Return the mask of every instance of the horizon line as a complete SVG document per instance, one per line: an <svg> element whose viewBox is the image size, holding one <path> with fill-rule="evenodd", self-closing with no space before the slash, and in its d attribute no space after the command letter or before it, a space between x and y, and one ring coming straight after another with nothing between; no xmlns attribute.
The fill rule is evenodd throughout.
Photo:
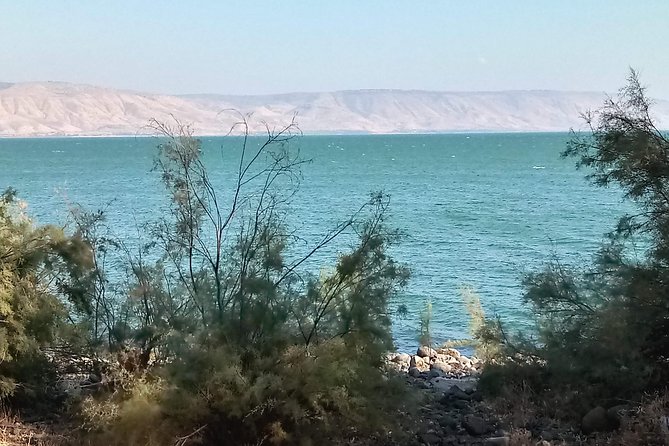
<svg viewBox="0 0 669 446"><path fill-rule="evenodd" d="M155 96L172 96L176 97L209 96L242 97L254 97L300 95L331 93L348 93L359 92L363 93L384 92L423 93L454 94L491 94L527 92L532 93L547 93L552 92L561 93L610 95L606 90L567 90L544 88L520 89L488 90L442 90L411 88L369 88L322 90L310 90L263 93L217 93L209 92L187 93L165 93L127 88L116 87L90 83L81 83L59 80L7 81L0 80L0 86L5 85L10 86L36 84L56 84L72 86L87 87L139 94L149 94ZM663 98L655 98L659 100L666 100Z"/></svg>

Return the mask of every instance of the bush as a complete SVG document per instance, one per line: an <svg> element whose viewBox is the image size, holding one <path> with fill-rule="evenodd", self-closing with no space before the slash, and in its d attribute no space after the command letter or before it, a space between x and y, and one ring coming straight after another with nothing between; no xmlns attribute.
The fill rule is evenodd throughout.
<svg viewBox="0 0 669 446"><path fill-rule="evenodd" d="M234 444L257 444L264 441L273 444L307 444L311 441L325 441L330 444L387 433L393 430L397 410L405 404L403 397L404 383L384 376L377 364L356 358L356 352L339 339L319 344L308 356L302 347L293 346L273 357L261 357L245 364L241 357L228 346L204 345L190 350L168 367L155 369L149 375L128 377L112 392L86 398L82 404L83 427L89 432L85 437L92 443L135 445L171 443L180 438L211 444L230 442Z"/></svg>
<svg viewBox="0 0 669 446"><path fill-rule="evenodd" d="M244 366L239 358L223 348L191 353L197 358L187 357L170 370L170 382L176 386L166 394L166 409L176 420L191 419L191 425L209 424L213 427L206 432L212 443L232 438L241 443L252 443L264 438L274 444L288 441L295 444L298 440L335 438L353 428L349 435L369 434L382 427L388 420L384 412L394 403L386 401L383 392L390 389L376 364L357 358L365 352L353 350L340 339L320 343L308 356L300 346L290 347L275 357L259 358ZM192 365L197 365L197 372L192 371Z"/></svg>
<svg viewBox="0 0 669 446"><path fill-rule="evenodd" d="M650 103L633 71L626 86L617 99L609 99L601 110L584 115L591 132L586 135L574 133L564 155L579 157L579 165L593 170L590 177L599 186L618 185L640 208L639 214L623 216L589 268L571 268L554 259L541 271L528 275L524 281L526 302L531 305L537 318L536 339L507 335L499 323L496 329L483 331L485 340L504 347L498 358L498 366L488 368L481 382L499 390L500 383L524 383L531 386L539 399L557 396L574 418L596 405L611 406L622 400L640 401L645 391L664 390L669 376L669 339L667 330L669 318L668 282L669 247L669 158L669 141L664 133L656 129L650 114ZM637 242L648 246L647 256L640 260L631 247Z"/></svg>
<svg viewBox="0 0 669 446"><path fill-rule="evenodd" d="M77 284L81 283L90 267L90 249L84 240L76 236L66 236L62 229L51 226L35 227L24 212L25 203L18 201L14 190L7 190L0 198L0 403L11 397L13 403L34 401L45 396L55 380L55 369L44 354L44 348L57 344L63 337L69 308L73 314L85 311L86 306Z"/></svg>
<svg viewBox="0 0 669 446"><path fill-rule="evenodd" d="M88 399L83 406L84 420L93 441L126 444L202 441L209 445L227 442L234 444L333 442L386 432L394 420L393 414L403 403L399 385L382 374L382 357L392 346L388 300L407 282L408 270L388 256L387 249L399 236L384 225L390 199L382 193L371 194L370 200L301 255L295 256L294 237L285 226L283 216L300 180L299 167L304 163L287 149L296 127L292 124L276 132L268 131L266 140L255 147L244 137L234 186L228 197L220 196L201 158L202 148L189 129L180 125L173 128L155 123L163 138L156 164L172 202L171 213L146 231L152 238L134 254L121 243L102 244L121 247L129 263L128 295L102 302L113 311L101 312L96 339L111 338L107 347L123 352L123 366L130 375L113 385L116 390ZM335 239L345 236L353 242L349 251L340 255L335 265L315 275L302 268Z"/></svg>

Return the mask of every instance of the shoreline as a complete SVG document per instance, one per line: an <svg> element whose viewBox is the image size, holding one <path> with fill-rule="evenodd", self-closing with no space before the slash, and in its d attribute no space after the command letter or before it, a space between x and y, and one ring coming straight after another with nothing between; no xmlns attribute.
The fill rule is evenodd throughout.
<svg viewBox="0 0 669 446"><path fill-rule="evenodd" d="M387 353L384 359L384 364L387 369L401 374L405 374L419 383L419 387L428 389L432 388L442 390L448 390L455 384L463 390L476 388L476 383L484 365L483 361L473 355L467 356L455 348L447 347L435 347L419 346L414 355L403 352L393 352Z"/></svg>
<svg viewBox="0 0 669 446"><path fill-rule="evenodd" d="M444 135L477 135L542 134L566 135L570 134L571 130L461 130L456 131L426 131L404 132L356 132L352 131L348 132L320 132L316 131L312 132L302 132L301 136L314 136L318 137L339 136L421 136ZM80 139L89 138L93 139L104 138L160 138L160 136L152 133L139 133L137 134L42 134L20 135L0 135L0 140L37 139ZM229 135L226 133L222 132L213 134L203 133L195 133L194 136L198 138L214 138L230 136L243 136L241 135ZM248 134L252 137L263 137L267 133L260 132Z"/></svg>

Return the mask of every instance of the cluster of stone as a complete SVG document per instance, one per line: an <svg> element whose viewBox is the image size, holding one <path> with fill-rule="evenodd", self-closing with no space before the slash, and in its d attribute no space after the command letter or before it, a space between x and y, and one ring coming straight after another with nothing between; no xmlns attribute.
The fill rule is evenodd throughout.
<svg viewBox="0 0 669 446"><path fill-rule="evenodd" d="M451 348L432 348L428 346L421 346L414 355L403 353L393 353L388 355L386 363L388 367L397 371L406 373L413 378L422 378L428 380L432 380L438 378L462 378L476 376L480 373L483 363L475 357L468 357L460 353L457 349Z"/></svg>

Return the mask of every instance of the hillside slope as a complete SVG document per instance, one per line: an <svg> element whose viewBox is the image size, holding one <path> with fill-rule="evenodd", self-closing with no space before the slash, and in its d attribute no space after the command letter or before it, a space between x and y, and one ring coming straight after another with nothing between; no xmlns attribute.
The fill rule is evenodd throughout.
<svg viewBox="0 0 669 446"><path fill-rule="evenodd" d="M252 96L201 95L174 96L138 93L91 86L51 82L10 84L0 82L0 136L130 135L152 133L147 125L152 118L164 121L175 117L185 123L192 123L198 134L218 135L227 133L231 125L239 119L232 110L253 114L254 131L262 131L261 121L277 126L287 122L295 115L302 131L306 133L359 133L437 132L472 131L563 131L583 125L578 115L583 111L600 107L604 97L602 93L545 91L471 92L437 92L394 90L368 90ZM655 108L656 119L664 128L669 127L669 101L658 101Z"/></svg>

